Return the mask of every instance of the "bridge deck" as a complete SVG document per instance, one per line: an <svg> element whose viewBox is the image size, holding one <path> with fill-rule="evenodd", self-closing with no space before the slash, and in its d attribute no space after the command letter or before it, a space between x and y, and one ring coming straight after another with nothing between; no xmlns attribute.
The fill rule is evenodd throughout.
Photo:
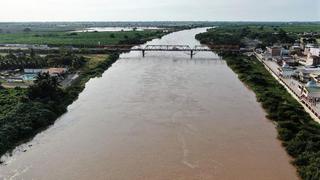
<svg viewBox="0 0 320 180"><path fill-rule="evenodd" d="M115 51L143 51L141 52L150 51L180 51L195 52L199 51L201 52L224 51L239 51L239 49L234 47L227 47L221 46L223 47L214 48L210 49L209 47L199 45L195 46L192 48L188 45L148 45L144 47L138 46L139 47L135 47L131 48L130 46L123 45L125 46L117 45L119 46L104 46L105 51L106 50Z"/></svg>

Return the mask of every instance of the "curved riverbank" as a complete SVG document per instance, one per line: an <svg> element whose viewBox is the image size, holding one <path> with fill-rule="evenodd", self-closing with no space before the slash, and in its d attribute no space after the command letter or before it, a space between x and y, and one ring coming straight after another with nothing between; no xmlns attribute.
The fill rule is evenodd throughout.
<svg viewBox="0 0 320 180"><path fill-rule="evenodd" d="M5 115L0 115L0 156L1 156L10 151L21 144L27 142L37 134L53 124L60 116L67 112L67 107L78 98L78 95L82 92L85 87L86 82L93 78L101 76L119 57L118 53L109 54L103 61L95 65L95 67L91 68L85 66L81 68L79 76L73 83L73 84L62 92L64 94L47 103L36 100L30 99L27 97L28 91L18 89L14 90L19 96L13 98L17 99L12 106ZM158 37L153 33L150 38L146 35L139 40L140 43L144 43L150 40L151 37ZM160 32L159 36L163 36L165 34Z"/></svg>

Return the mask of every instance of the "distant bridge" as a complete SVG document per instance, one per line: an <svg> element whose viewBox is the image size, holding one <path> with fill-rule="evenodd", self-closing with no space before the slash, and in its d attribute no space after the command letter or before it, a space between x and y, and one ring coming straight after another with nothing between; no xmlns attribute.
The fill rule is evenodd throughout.
<svg viewBox="0 0 320 180"><path fill-rule="evenodd" d="M143 57L145 57L145 53L154 51L161 52L189 52L192 59L194 55L199 52L240 52L240 46L230 45L211 45L207 46L199 45L192 47L188 45L148 45L144 46L126 45L103 45L93 48L86 48L87 52L92 54L97 53L113 52L134 51L138 51L142 52ZM32 49L39 53L43 54L58 53L60 48L58 47L47 47L28 45L20 45L10 46L0 45L0 52L24 52L28 53ZM74 47L69 47L69 51L70 50L76 53L82 53L80 48Z"/></svg>
<svg viewBox="0 0 320 180"><path fill-rule="evenodd" d="M165 51L170 52L190 52L190 57L193 58L193 57L196 53L197 52L211 52L216 51L223 52L227 51L230 52L239 52L239 47L237 46L222 46L210 47L199 45L195 46L192 48L188 45L148 45L144 47L139 46L131 48L133 47L129 45L109 45L107 46L103 46L103 49L109 51L141 51L144 58L146 52L156 51L159 52Z"/></svg>

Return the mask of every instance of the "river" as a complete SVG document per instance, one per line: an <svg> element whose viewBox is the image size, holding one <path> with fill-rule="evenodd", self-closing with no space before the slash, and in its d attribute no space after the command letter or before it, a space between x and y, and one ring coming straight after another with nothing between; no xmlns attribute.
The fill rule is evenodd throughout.
<svg viewBox="0 0 320 180"><path fill-rule="evenodd" d="M297 179L295 169L290 163L290 159L277 139L277 133L274 124L265 118L265 113L260 104L256 101L255 94L242 83L226 64L224 60L219 60L216 54L209 52L203 52L196 54L194 58L190 60L190 55L180 52L147 52L146 57L142 58L141 52L131 52L122 55L116 63L99 78L91 79L77 101L68 107L68 112L59 119L52 127L36 136L32 141L17 148L11 157L4 157L5 163L0 168L0 179L71 180L103 179L120 180L126 179L133 180L153 179L158 180L179 180L204 179L231 180L235 179L244 180L292 180ZM200 28L173 33L146 44L187 44L191 46L199 45L194 36L200 32L204 32L206 28Z"/></svg>

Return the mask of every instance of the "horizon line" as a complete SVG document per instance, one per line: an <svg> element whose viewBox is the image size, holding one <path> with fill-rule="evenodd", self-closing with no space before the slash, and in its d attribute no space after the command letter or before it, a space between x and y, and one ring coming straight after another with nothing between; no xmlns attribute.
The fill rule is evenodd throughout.
<svg viewBox="0 0 320 180"><path fill-rule="evenodd" d="M106 21L108 20L61 20L57 21L45 20L34 20L36 21L30 20L32 21L0 21L0 23L69 23L76 22L78 23L95 22L101 23L106 22L116 22L114 23L121 22L191 22L195 23L197 22L201 23L205 22L209 23L220 22L256 22L267 23L272 22L291 23L297 22L316 23L320 23L320 20L213 20L215 21L207 20L115 20Z"/></svg>

